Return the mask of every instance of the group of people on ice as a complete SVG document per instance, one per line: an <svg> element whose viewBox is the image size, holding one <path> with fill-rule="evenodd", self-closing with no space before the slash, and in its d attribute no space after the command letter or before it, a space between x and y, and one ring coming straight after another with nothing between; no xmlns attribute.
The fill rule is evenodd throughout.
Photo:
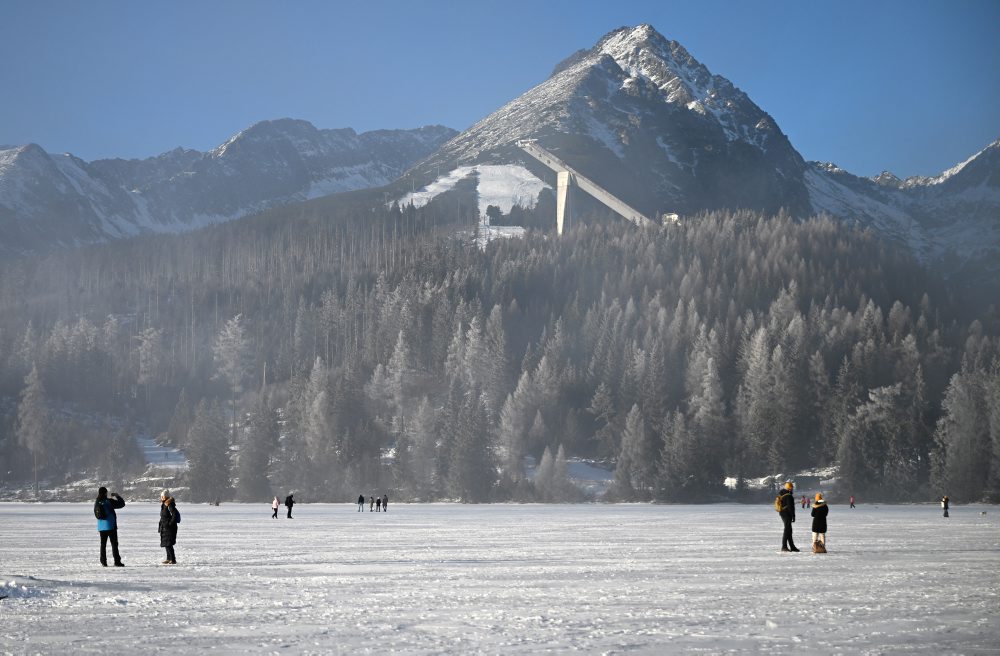
<svg viewBox="0 0 1000 656"><path fill-rule="evenodd" d="M387 494L383 494L382 497L372 495L368 497L369 512L380 512L382 511L387 512L388 502L388 498ZM358 512L363 512L366 501L365 497L362 493L358 498L357 502L358 508Z"/></svg>
<svg viewBox="0 0 1000 656"><path fill-rule="evenodd" d="M781 552L797 552L801 551L794 545L792 525L795 521L795 500L793 495L794 485L791 481L787 481L775 501L775 508L778 512L784 525ZM826 540L828 507L822 494L818 492L815 496L811 511L812 521L812 552L817 553L826 553Z"/></svg>
<svg viewBox="0 0 1000 656"><path fill-rule="evenodd" d="M107 567L107 543L111 543L114 567L125 567L119 551L116 510L124 509L125 501L117 492L108 493L107 488L102 486L98 491L98 495L94 505L94 511L101 542L100 553L100 565ZM175 501L168 490L162 490L160 497L160 514L158 528L160 539L160 546L166 549L166 557L162 564L167 565L176 564L174 548L176 541L178 525L181 521L180 513L177 509Z"/></svg>

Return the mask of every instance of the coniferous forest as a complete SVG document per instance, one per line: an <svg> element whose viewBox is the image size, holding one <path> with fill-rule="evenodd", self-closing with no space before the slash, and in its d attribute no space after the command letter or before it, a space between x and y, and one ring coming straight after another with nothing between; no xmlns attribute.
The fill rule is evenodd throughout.
<svg viewBox="0 0 1000 656"><path fill-rule="evenodd" d="M481 502L513 500L574 501L583 497L567 480L567 458L603 460L615 473L608 500L708 501L746 497L745 480L836 465L839 493L889 501L922 500L949 494L955 501L1000 500L1000 325L992 307L971 306L913 259L867 233L824 218L803 221L741 212L704 214L664 228L641 229L594 214L562 236L536 228L521 238L475 243L476 203L458 193L420 208L379 205L349 194L335 204L317 201L180 236L151 237L9 261L0 266L0 485L57 484L88 474L123 481L145 467L132 436L150 433L187 454L190 500L260 500L290 489L306 500L354 500L359 490L386 489L397 499ZM518 223L542 223L531 210L516 210ZM526 456L538 463L532 477L526 476Z"/></svg>

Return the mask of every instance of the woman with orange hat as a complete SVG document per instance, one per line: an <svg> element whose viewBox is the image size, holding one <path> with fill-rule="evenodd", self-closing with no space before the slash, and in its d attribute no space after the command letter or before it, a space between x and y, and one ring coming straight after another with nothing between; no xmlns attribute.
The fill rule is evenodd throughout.
<svg viewBox="0 0 1000 656"><path fill-rule="evenodd" d="M826 543L827 517L829 509L823 497L822 493L816 493L813 508L811 512L812 519L812 528L813 550L816 553L826 553Z"/></svg>
<svg viewBox="0 0 1000 656"><path fill-rule="evenodd" d="M792 523L795 523L795 501L793 495L794 486L791 481L787 481L779 494L778 498L779 514L784 525L781 552L798 552L793 540Z"/></svg>

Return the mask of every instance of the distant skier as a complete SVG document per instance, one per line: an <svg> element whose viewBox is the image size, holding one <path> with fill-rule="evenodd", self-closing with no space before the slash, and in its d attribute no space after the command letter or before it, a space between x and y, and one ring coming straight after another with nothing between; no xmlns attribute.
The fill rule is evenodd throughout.
<svg viewBox="0 0 1000 656"><path fill-rule="evenodd" d="M793 495L794 486L792 482L788 481L784 485L783 489L779 493L778 498L780 509L779 514L784 525L781 552L797 552L800 550L795 547L793 539L792 525L795 521L795 511L794 507L795 503Z"/></svg>
<svg viewBox="0 0 1000 656"><path fill-rule="evenodd" d="M943 511L943 517L948 518L949 516L949 497L946 495L941 498L941 504Z"/></svg>
<svg viewBox="0 0 1000 656"><path fill-rule="evenodd" d="M815 504L811 511L812 523L813 553L826 553L827 516L829 512L829 508L826 504L821 492L815 495Z"/></svg>
<svg viewBox="0 0 1000 656"><path fill-rule="evenodd" d="M166 549L166 559L161 563L167 565L177 564L174 549L178 529L179 513L176 508L175 500L171 497L168 490L162 490L160 498L161 502L158 529L160 537L160 546Z"/></svg>
<svg viewBox="0 0 1000 656"><path fill-rule="evenodd" d="M118 493L111 493L110 498L106 487L101 486L99 490L94 509L101 541L100 562L102 566L107 567L106 549L107 543L110 539L115 567L124 567L119 551L118 544L116 510L124 507L125 503Z"/></svg>
<svg viewBox="0 0 1000 656"><path fill-rule="evenodd" d="M292 509L295 503L296 503L293 498L293 494L289 494L285 499L284 504L287 509L287 518L292 519Z"/></svg>
<svg viewBox="0 0 1000 656"><path fill-rule="evenodd" d="M850 498L850 508L853 509L855 508L855 499L854 495L851 495Z"/></svg>
<svg viewBox="0 0 1000 656"><path fill-rule="evenodd" d="M272 510L272 518L277 518L278 511L280 506L278 497L275 495L272 502L271 506Z"/></svg>
<svg viewBox="0 0 1000 656"><path fill-rule="evenodd" d="M387 494L383 494L382 499L382 508L383 512L387 512L388 498Z"/></svg>
<svg viewBox="0 0 1000 656"><path fill-rule="evenodd" d="M375 506L376 512L380 512L381 510L381 498L376 496L375 501Z"/></svg>
<svg viewBox="0 0 1000 656"><path fill-rule="evenodd" d="M360 494L357 502L358 506L358 512L363 512L364 510L365 498L363 494Z"/></svg>

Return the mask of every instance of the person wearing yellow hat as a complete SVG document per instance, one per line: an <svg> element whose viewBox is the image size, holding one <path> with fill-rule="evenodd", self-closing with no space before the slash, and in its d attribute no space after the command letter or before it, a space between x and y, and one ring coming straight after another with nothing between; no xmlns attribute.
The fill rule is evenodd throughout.
<svg viewBox="0 0 1000 656"><path fill-rule="evenodd" d="M795 521L795 504L793 496L794 485L791 481L787 481L779 494L778 499L780 508L779 513L784 526L781 551L784 552L798 552L793 540L792 525Z"/></svg>
<svg viewBox="0 0 1000 656"><path fill-rule="evenodd" d="M824 499L822 493L817 492L815 496L815 500L813 508L811 512L812 519L812 527L813 553L826 553L827 516L829 512L829 508Z"/></svg>

